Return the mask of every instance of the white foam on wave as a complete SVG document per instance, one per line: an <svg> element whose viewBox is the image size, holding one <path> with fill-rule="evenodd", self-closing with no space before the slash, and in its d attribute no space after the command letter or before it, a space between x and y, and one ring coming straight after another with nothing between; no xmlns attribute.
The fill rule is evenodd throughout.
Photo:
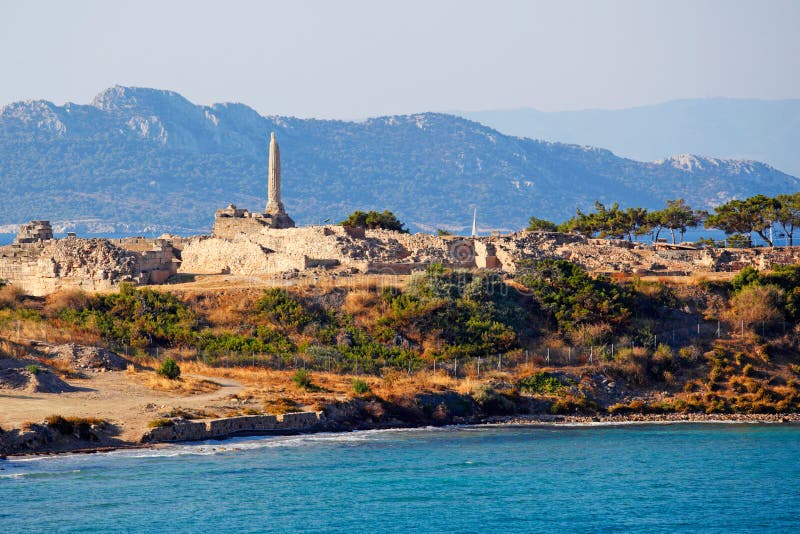
<svg viewBox="0 0 800 534"><path fill-rule="evenodd" d="M75 453L52 456L38 456L16 457L7 461L5 465L0 461L0 466L10 470L22 469L22 472L0 474L0 478L16 478L46 473L59 473L80 472L80 469L69 469L70 467L101 464L106 460L125 459L172 458L188 456L209 456L262 449L277 448L291 448L327 444L354 444L380 441L395 434L416 433L436 431L442 432L455 431L460 427L423 427L399 429L378 429L347 432L330 432L284 436L233 437L225 439L171 444L162 444L148 448L122 449L91 454Z"/></svg>

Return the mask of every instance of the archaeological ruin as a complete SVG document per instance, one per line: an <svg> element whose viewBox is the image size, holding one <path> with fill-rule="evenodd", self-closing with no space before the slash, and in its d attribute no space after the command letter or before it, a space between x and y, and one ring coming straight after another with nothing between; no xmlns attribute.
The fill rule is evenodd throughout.
<svg viewBox="0 0 800 534"><path fill-rule="evenodd" d="M280 150L274 133L270 137L266 208L262 214L231 205L216 212L210 235L187 237L165 236L161 238L83 239L71 235L55 240L50 222L39 220L22 225L13 244L0 247L0 282L14 284L30 295L44 295L63 288L80 288L93 291L113 289L123 282L139 284L163 284L179 274L193 275L270 276L292 277L325 271L335 277L358 273L400 275L423 269L433 263L455 268L492 269L511 274L522 259L560 258L574 262L592 272L618 272L642 275L675 276L703 272L736 271L749 264L766 270L774 265L798 263L798 248L724 249L656 246L613 239L591 239L580 235L551 232L520 232L504 235L458 237L417 234L336 225L296 227L281 201Z"/></svg>

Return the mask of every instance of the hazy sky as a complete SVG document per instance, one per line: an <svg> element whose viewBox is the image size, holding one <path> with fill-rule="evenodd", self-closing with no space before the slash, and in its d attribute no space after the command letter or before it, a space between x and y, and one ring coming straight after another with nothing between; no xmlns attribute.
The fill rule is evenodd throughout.
<svg viewBox="0 0 800 534"><path fill-rule="evenodd" d="M349 118L409 112L529 107L545 110L626 107L680 98L718 96L772 98L800 98L800 1L674 1L434 1L252 1L76 1L0 0L0 104L31 98L87 103L98 91L115 84L174 89L200 105L232 100L247 103L263 114L286 114L304 117Z"/></svg>

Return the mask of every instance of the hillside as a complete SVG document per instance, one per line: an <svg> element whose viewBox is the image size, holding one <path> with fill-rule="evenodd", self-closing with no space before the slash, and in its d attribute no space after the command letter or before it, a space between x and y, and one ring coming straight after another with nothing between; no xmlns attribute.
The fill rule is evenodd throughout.
<svg viewBox="0 0 800 534"><path fill-rule="evenodd" d="M573 213L576 206L588 207L596 200L659 208L667 198L688 197L696 207L709 207L732 197L797 191L799 180L762 163L681 156L649 164L618 157L606 150L506 136L486 126L455 116L431 113L375 118L360 122L308 120L276 116L264 117L243 104L195 105L176 93L150 89L114 87L100 93L89 105L66 104L62 107L42 100L14 103L0 109L0 185L6 193L0 197L1 226L39 218L73 222L78 231L131 232L143 231L188 233L209 231L214 210L231 202L252 209L263 209L266 199L267 142L270 130L277 133L282 152L284 203L298 224L340 219L355 209L391 209L414 230L442 227L466 231L471 220L472 207L477 205L481 230L522 228L531 214L562 221Z"/></svg>
<svg viewBox="0 0 800 534"><path fill-rule="evenodd" d="M457 113L463 117L480 122L510 135L606 147L621 155L642 160L657 160L671 154L692 153L763 161L794 175L800 175L800 153L797 149L795 140L800 136L800 100L780 100L774 101L742 99L710 98L678 100L655 105L616 110L589 110L562 112L544 112L533 109L492 110Z"/></svg>

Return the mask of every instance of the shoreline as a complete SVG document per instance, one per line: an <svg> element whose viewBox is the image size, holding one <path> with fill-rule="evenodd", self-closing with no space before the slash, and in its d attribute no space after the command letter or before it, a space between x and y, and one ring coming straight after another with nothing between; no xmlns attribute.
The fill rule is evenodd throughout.
<svg viewBox="0 0 800 534"><path fill-rule="evenodd" d="M173 445L200 443L208 441L217 441L224 442L235 438L250 437L270 437L311 435L323 433L342 434L365 431L384 430L409 430L427 428L477 428L530 427L570 427L575 428L604 426L611 427L622 426L684 424L705 424L728 425L732 424L757 425L800 425L800 413L768 414L726 414L682 413L680 414L651 414L603 415L561 415L539 414L482 417L475 420L456 422L449 424L433 424L429 422L418 424L394 425L368 425L353 428L335 427L320 427L294 431L250 432L235 432L208 440L191 440L147 443L135 442L127 442L110 445L106 444L93 447L62 447L46 450L4 454L0 454L0 460L53 457L67 455L83 455L108 453L123 450L151 450L167 448Z"/></svg>

